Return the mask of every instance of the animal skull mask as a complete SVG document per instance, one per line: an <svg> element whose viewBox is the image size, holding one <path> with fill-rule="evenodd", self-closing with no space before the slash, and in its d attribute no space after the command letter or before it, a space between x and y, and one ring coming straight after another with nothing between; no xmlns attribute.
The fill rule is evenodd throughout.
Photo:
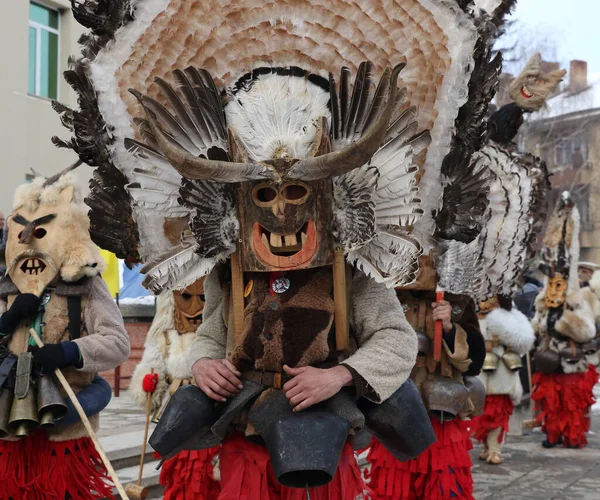
<svg viewBox="0 0 600 500"><path fill-rule="evenodd" d="M97 275L103 270L104 264L95 245L91 241L88 230L89 224L85 206L75 201L76 194L74 184L70 176L65 176L51 185L47 185L42 178L20 187L17 192L14 209L8 219L8 234L6 246L6 258L8 274L21 293L33 293L39 296L46 287L60 279L71 282L77 281L83 277Z"/></svg>
<svg viewBox="0 0 600 500"><path fill-rule="evenodd" d="M174 313L175 327L180 334L193 333L202 322L202 315L205 303L204 288L204 278L201 278L189 286L184 289L173 292L175 306Z"/></svg>
<svg viewBox="0 0 600 500"><path fill-rule="evenodd" d="M515 102L520 107L525 111L532 112L540 110L548 97L556 88L566 74L566 70L557 70L547 73L542 73L540 68L541 60L541 55L537 52L530 59L523 70L511 84L509 88L509 95Z"/></svg>

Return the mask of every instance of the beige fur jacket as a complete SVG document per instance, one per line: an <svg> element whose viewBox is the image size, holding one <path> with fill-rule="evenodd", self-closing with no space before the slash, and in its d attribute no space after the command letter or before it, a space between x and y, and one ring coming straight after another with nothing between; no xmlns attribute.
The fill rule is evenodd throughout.
<svg viewBox="0 0 600 500"><path fill-rule="evenodd" d="M523 390L518 371L511 371L502 360L507 348L521 356L532 349L535 338L534 331L527 317L513 306L511 311L500 308L491 311L486 318L480 320L481 332L487 342L495 338L499 341L499 345L492 347L492 352L499 358L498 366L494 372L481 372L478 376L486 388L486 394L495 395L509 395L514 404L519 404L523 394Z"/></svg>
<svg viewBox="0 0 600 500"><path fill-rule="evenodd" d="M401 304L397 300L395 291L375 282L357 270L353 278L350 302L350 323L352 334L359 349L342 363L362 378L367 387L366 391L361 391L367 398L377 403L384 401L392 395L408 378L415 363L417 354L417 341L415 332L405 318ZM213 271L207 278L205 284L206 303L203 314L203 322L198 329L193 347L190 352L189 365L191 366L199 359L205 357L217 359L226 357L227 329L224 319L224 295L217 272Z"/></svg>
<svg viewBox="0 0 600 500"><path fill-rule="evenodd" d="M153 368L158 377L158 385L152 396L151 411L156 411L160 406L171 384L177 381L189 380L192 376L188 356L195 337L195 333L180 334L175 327L174 316L175 305L172 293L165 293L157 298L157 308L154 320L147 334L143 355L133 374L129 390L136 402L142 407L146 406L146 394L142 388L143 379Z"/></svg>
<svg viewBox="0 0 600 500"><path fill-rule="evenodd" d="M88 278L84 285L61 284L52 293L44 315L44 340L53 344L69 340L66 295L82 295L82 318L81 337L73 341L78 345L83 361L83 368L70 367L63 369L63 373L76 393L89 384L95 373L112 369L128 359L130 351L129 337L124 327L123 320L119 309L113 300L104 281L99 277ZM71 425L54 427L47 431L51 440L59 441L82 438L88 435L81 421ZM99 428L99 415L92 415L90 421L95 431ZM6 311L6 301L0 298L0 312ZM27 334L27 327L13 334ZM19 292L15 289L13 293L7 292L9 296ZM13 283L5 283L9 288Z"/></svg>

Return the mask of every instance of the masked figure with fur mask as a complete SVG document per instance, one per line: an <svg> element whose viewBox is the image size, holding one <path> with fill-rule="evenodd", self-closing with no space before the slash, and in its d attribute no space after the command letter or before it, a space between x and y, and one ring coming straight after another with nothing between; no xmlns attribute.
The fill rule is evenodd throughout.
<svg viewBox="0 0 600 500"><path fill-rule="evenodd" d="M536 371L532 381L534 385L532 396L538 411L538 420L547 436L543 443L544 447L553 447L561 444L566 447L581 448L587 444L585 433L590 429L588 410L593 402L593 381L589 374L588 361L583 349L596 335L594 315L580 288L577 273L579 253L579 213L572 201L568 192L563 192L558 207L551 217L544 240L542 271L547 275L545 286L536 300L536 314L531 323L537 336L537 344L534 359Z"/></svg>
<svg viewBox="0 0 600 500"><path fill-rule="evenodd" d="M180 387L190 384L195 384L188 358L198 326L202 323L202 315L205 303L204 286L204 277L182 290L163 294L157 297L157 307L155 316L146 338L143 355L133 374L129 390L140 407L146 408L146 398L148 392L152 393L151 411L153 415L153 422L158 422L168 400ZM219 482L215 480L213 463L219 450L218 446L200 450L183 450L173 457L165 461L161 468L160 482L165 488L163 496L164 500L197 500L217 498L220 490Z"/></svg>
<svg viewBox="0 0 600 500"><path fill-rule="evenodd" d="M94 427L98 428L98 413L110 400L110 388L96 373L113 368L126 360L129 354L129 338L124 328L121 315L100 275L104 265L97 249L89 238L87 213L72 177L60 174L48 179L39 178L18 188L12 212L8 218L8 236L6 246L7 274L0 284L0 335L3 349L0 414L0 489L6 498L31 500L76 498L85 499L112 497L112 487L93 444L72 408L65 404L65 395L53 377L54 369L61 369L82 404ZM38 350L29 332L33 327L46 345Z"/></svg>

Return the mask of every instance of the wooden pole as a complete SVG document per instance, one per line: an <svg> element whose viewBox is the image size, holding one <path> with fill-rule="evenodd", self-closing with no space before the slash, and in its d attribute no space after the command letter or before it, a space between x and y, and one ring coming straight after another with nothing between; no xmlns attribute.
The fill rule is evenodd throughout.
<svg viewBox="0 0 600 500"><path fill-rule="evenodd" d="M241 345L243 333L244 313L244 283L243 272L240 266L238 253L234 252L231 257L232 289L231 287L233 312L234 336L234 340L235 346Z"/></svg>
<svg viewBox="0 0 600 500"><path fill-rule="evenodd" d="M534 403L532 397L533 390L532 379L532 373L530 353L527 351L526 356L527 370L528 374L529 388L529 392L531 419L522 421L522 428L531 429L535 427L537 423L535 416Z"/></svg>
<svg viewBox="0 0 600 500"><path fill-rule="evenodd" d="M333 274L335 322L336 348L338 352L347 352L349 345L348 307L347 302L346 269L344 251L337 248L334 252Z"/></svg>
<svg viewBox="0 0 600 500"><path fill-rule="evenodd" d="M74 406L91 439L94 444L99 455L114 483L120 495L123 500L129 500L129 499L119 479L103 449L89 421L75 394L60 369L55 369L55 375L63 387ZM29 332L39 348L42 348L44 345L41 339L35 330L30 329Z"/></svg>
<svg viewBox="0 0 600 500"><path fill-rule="evenodd" d="M148 392L147 394L146 409L146 417L144 435L142 446L142 451L140 463L140 468L137 485L141 485L142 478L147 444L149 429L150 417L152 397L152 393ZM155 373L153 367L150 372L151 375Z"/></svg>

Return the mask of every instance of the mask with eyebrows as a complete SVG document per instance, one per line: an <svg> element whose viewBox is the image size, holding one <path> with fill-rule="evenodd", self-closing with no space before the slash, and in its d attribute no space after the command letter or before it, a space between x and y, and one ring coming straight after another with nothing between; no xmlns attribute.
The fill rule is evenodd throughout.
<svg viewBox="0 0 600 500"><path fill-rule="evenodd" d="M76 201L77 195L75 185L71 176L66 175L53 180L51 184L43 178L36 179L31 183L23 185L17 190L13 211L8 218L8 235L6 245L6 259L8 274L21 293L33 293L39 296L46 287L61 279L68 282L77 281L85 276L94 276L103 271L104 263L96 247L92 242L89 235L89 226L86 207L81 203Z"/></svg>

